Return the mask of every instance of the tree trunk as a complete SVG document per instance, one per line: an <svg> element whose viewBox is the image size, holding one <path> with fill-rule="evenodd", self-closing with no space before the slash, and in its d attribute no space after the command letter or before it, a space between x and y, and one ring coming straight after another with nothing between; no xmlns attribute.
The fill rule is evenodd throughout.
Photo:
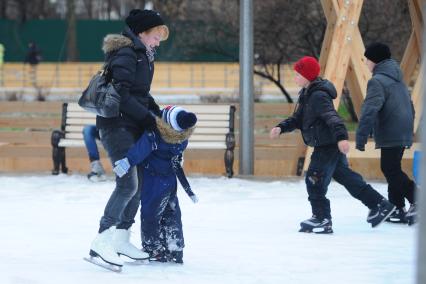
<svg viewBox="0 0 426 284"><path fill-rule="evenodd" d="M67 25L68 23L67 32L67 61L78 61L77 39L76 38L76 25L75 4L75 0L68 0L67 3Z"/></svg>

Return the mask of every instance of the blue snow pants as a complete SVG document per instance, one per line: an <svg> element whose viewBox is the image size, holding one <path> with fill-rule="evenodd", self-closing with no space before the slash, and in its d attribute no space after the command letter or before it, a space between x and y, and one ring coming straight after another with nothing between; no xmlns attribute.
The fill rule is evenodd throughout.
<svg viewBox="0 0 426 284"><path fill-rule="evenodd" d="M184 247L184 241L181 217L181 212L177 195L177 182L175 174L161 175L154 172L148 166L143 170L143 175L141 191L141 233L142 247L147 251L151 251L158 250L163 248L171 252L176 251L182 251Z"/></svg>

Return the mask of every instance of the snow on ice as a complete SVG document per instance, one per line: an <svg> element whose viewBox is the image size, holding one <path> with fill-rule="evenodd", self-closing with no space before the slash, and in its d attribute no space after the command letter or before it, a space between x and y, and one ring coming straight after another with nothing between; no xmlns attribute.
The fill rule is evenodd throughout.
<svg viewBox="0 0 426 284"><path fill-rule="evenodd" d="M182 211L186 247L184 251L184 265L153 263L138 266L126 265L120 275L83 261L83 257L88 255L90 243L97 233L98 223L107 200L114 186L112 179L103 183L92 183L81 175L4 176L0 177L0 260L0 284L96 283L100 284L119 283L174 283L198 284L209 283L261 283L314 284L328 283L398 284L415 283L416 227L385 223L373 230L366 221L367 209L358 201L354 199L338 183L332 183L328 195L331 200L334 235L321 235L298 233L299 223L311 215L303 180L265 181L219 178L195 177L189 179L193 189L200 198L200 202L194 205L181 188L179 194ZM138 217L133 227L132 242L140 247L140 223ZM386 196L386 184L373 182L374 187Z"/></svg>

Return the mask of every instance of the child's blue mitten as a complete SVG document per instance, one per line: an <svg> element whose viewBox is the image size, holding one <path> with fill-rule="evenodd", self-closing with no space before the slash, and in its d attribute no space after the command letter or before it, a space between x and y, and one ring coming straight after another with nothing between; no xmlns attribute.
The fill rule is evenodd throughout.
<svg viewBox="0 0 426 284"><path fill-rule="evenodd" d="M116 173L118 177L122 177L129 171L130 167L130 166L129 162L127 158L123 158L123 159L118 160L114 163L115 167L113 169L114 173Z"/></svg>

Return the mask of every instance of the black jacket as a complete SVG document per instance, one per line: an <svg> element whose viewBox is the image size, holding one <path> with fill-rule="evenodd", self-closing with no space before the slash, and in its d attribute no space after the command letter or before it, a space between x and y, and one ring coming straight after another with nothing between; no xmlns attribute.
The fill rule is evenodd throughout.
<svg viewBox="0 0 426 284"><path fill-rule="evenodd" d="M154 66L153 62L149 62L146 52L146 48L140 40L127 26L121 34L112 34L108 35L104 38L103 47L106 57L106 61L111 60L110 75L115 87L121 98L120 105L120 116L115 118L104 118L97 115L97 128L104 128L124 127L141 131L143 131L142 122L150 112L159 115L159 108L150 94L150 89L154 72Z"/></svg>
<svg viewBox="0 0 426 284"><path fill-rule="evenodd" d="M392 59L388 59L381 62L376 65L373 71L373 77L369 80L367 88L367 94L362 107L360 120L356 135L356 146L362 148L367 142L368 137L372 132L376 144L376 148L389 147L408 147L412 145L413 139L414 110L408 89L404 83L402 73L397 62Z"/></svg>
<svg viewBox="0 0 426 284"><path fill-rule="evenodd" d="M335 144L339 141L348 139L347 131L343 121L337 113L334 107L333 102L337 95L335 88L330 81L319 78L309 84L308 88L303 88L299 93L299 99L292 116L279 123L277 126L281 128L281 133L290 132L296 129L300 129L302 133L303 139L306 145L314 147L330 145Z"/></svg>

